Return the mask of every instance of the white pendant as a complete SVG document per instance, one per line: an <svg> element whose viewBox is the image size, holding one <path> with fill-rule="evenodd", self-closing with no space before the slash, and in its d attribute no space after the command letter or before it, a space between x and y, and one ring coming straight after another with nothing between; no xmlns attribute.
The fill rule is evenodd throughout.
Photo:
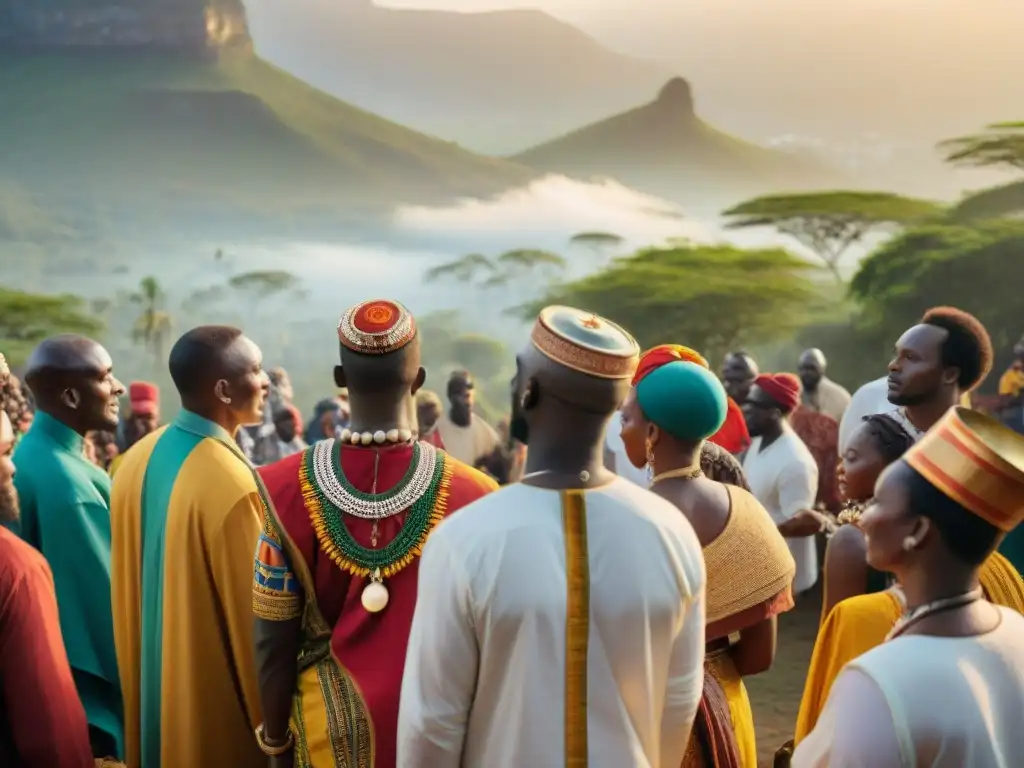
<svg viewBox="0 0 1024 768"><path fill-rule="evenodd" d="M389 601L389 594L388 590L381 581L373 580L363 590L361 596L361 601L365 610L370 613L377 613L383 610L387 605Z"/></svg>
<svg viewBox="0 0 1024 768"><path fill-rule="evenodd" d="M381 430L377 430L373 435L373 441L377 444L383 444L386 439L386 433Z"/></svg>

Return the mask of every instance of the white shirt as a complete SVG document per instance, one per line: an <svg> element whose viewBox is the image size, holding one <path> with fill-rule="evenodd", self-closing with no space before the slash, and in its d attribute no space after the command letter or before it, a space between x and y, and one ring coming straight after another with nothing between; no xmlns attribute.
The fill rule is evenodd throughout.
<svg viewBox="0 0 1024 768"><path fill-rule="evenodd" d="M855 392L840 422L838 439L840 456L844 455L848 441L866 416L891 412L897 409L888 401L888 392L887 375L882 378L866 383Z"/></svg>
<svg viewBox="0 0 1024 768"><path fill-rule="evenodd" d="M490 456L500 444L500 439L493 427L477 414L471 414L469 426L461 426L452 422L449 412L445 411L439 418L436 428L440 434L446 453L474 468L480 460Z"/></svg>
<svg viewBox="0 0 1024 768"><path fill-rule="evenodd" d="M625 449L624 443L621 437L622 420L621 412L617 412L610 422L606 432L605 440L607 449L615 456L615 472L621 477L646 489L649 485L645 468L637 469L630 461Z"/></svg>
<svg viewBox="0 0 1024 768"><path fill-rule="evenodd" d="M984 635L965 638L944 638L914 635L900 637L875 648L848 664L835 682L817 726L795 750L792 768L1016 768L1024 764L1024 616L1000 606L1003 618L999 627Z"/></svg>
<svg viewBox="0 0 1024 768"><path fill-rule="evenodd" d="M508 486L456 512L438 527L426 544L419 567L418 598L409 641L398 724L398 768L564 768L564 748L567 579L560 493L520 484ZM703 686L705 569L700 545L688 521L672 504L619 478L613 483L585 494L589 569L588 734L590 768L680 768Z"/></svg>
<svg viewBox="0 0 1024 768"><path fill-rule="evenodd" d="M777 526L805 509L813 509L818 489L818 469L815 460L803 442L787 424L782 435L762 451L760 437L755 437L745 455L743 466L751 491L769 513ZM812 588L818 579L817 549L815 536L786 539L797 568L792 590L797 594Z"/></svg>

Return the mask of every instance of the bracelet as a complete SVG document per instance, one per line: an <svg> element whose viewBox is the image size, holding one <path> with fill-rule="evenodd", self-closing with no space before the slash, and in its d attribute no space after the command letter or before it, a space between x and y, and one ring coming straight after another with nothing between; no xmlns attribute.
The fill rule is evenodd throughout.
<svg viewBox="0 0 1024 768"><path fill-rule="evenodd" d="M283 755L294 747L294 737L290 727L283 743L279 744L271 744L266 741L264 733L264 725L262 722L255 730L255 736L259 747L264 754L271 757Z"/></svg>

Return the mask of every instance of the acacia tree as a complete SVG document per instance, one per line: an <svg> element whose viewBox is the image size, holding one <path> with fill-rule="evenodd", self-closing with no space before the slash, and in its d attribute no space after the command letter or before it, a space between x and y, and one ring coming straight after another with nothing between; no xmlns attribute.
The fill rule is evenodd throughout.
<svg viewBox="0 0 1024 768"><path fill-rule="evenodd" d="M888 242L864 260L850 287L851 294L862 306L860 325L891 344L906 328L914 324L929 307L943 305L955 306L972 313L985 324L997 350L1009 350L1019 338L1023 327L1020 312L1020 287L1024 282L1024 221L996 219L972 225L934 225L910 230Z"/></svg>
<svg viewBox="0 0 1024 768"><path fill-rule="evenodd" d="M588 231L575 234L570 239L570 245L586 248L598 259L601 266L606 265L612 253L624 243L624 238L614 233L598 231Z"/></svg>
<svg viewBox="0 0 1024 768"><path fill-rule="evenodd" d="M557 286L539 301L518 308L524 320L532 319L543 305L564 304L604 316L630 330L644 348L663 343L682 343L693 347L709 358L721 358L730 348L783 338L801 326L815 305L819 290L813 279L819 268L781 249L746 250L724 245L702 246L685 244L642 249L633 255L616 261L604 271Z"/></svg>
<svg viewBox="0 0 1024 768"><path fill-rule="evenodd" d="M885 192L829 191L825 192L772 195L751 199L723 212L728 227L734 229L769 227L796 240L819 258L839 283L843 283L840 262L851 246L862 242L868 234L882 232L893 232L935 216L943 210L937 203Z"/></svg>
<svg viewBox="0 0 1024 768"><path fill-rule="evenodd" d="M557 281L564 273L567 263L563 257L553 252L539 249L513 249L493 258L477 253L470 254L454 261L436 266L425 273L425 279L429 282L444 280L453 280L486 291L501 291L506 297L513 296L513 302L522 302L527 294L535 294L537 286Z"/></svg>
<svg viewBox="0 0 1024 768"><path fill-rule="evenodd" d="M34 347L45 338L60 333L75 333L94 335L103 329L103 323L89 315L85 302L78 297L69 295L38 295L0 287L0 349L12 367L22 365Z"/></svg>
<svg viewBox="0 0 1024 768"><path fill-rule="evenodd" d="M1001 168L1013 171L1024 171L1024 122L1003 122L989 125L980 133L943 141L939 146L946 153L946 161L955 165L972 167ZM988 218L995 218L1024 212L1024 179L982 190L966 197L951 211L951 217L956 221L967 221Z"/></svg>

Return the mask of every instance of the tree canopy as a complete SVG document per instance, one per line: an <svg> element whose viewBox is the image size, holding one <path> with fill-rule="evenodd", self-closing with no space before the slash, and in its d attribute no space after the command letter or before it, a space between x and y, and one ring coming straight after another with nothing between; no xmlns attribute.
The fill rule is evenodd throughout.
<svg viewBox="0 0 1024 768"><path fill-rule="evenodd" d="M33 348L41 341L50 336L61 333L95 334L102 330L103 324L89 314L85 302L78 297L70 295L37 295L0 287L0 351L5 355L12 366L18 366L24 362Z"/></svg>
<svg viewBox="0 0 1024 768"><path fill-rule="evenodd" d="M532 319L543 305L563 304L594 312L624 326L645 348L662 343L679 343L692 346L711 358L717 358L736 346L781 338L799 328L814 304L820 288L812 280L818 268L781 249L746 250L723 245L715 246L680 245L642 249L632 256L618 260L603 271L553 288L542 300L519 308L524 319Z"/></svg>
<svg viewBox="0 0 1024 768"><path fill-rule="evenodd" d="M986 325L997 349L1008 348L1020 337L1024 324L1020 309L1020 287L1024 282L1024 221L1010 220L991 220L973 226L953 225L933 225L909 230L881 247L863 262L849 289L863 308L861 320L864 327L893 341L908 327L914 324L928 308L941 305L955 306L973 314Z"/></svg>
<svg viewBox="0 0 1024 768"><path fill-rule="evenodd" d="M860 242L871 232L891 230L911 225L937 215L943 209L936 203L886 192L828 191L822 192L763 196L749 200L723 212L730 229L770 227L795 239L818 256L833 275L841 282L840 261L850 247Z"/></svg>
<svg viewBox="0 0 1024 768"><path fill-rule="evenodd" d="M940 144L940 149L946 152L946 162L975 167L1006 167L1024 171L1024 121L1013 121L990 124L980 133L946 140Z"/></svg>

